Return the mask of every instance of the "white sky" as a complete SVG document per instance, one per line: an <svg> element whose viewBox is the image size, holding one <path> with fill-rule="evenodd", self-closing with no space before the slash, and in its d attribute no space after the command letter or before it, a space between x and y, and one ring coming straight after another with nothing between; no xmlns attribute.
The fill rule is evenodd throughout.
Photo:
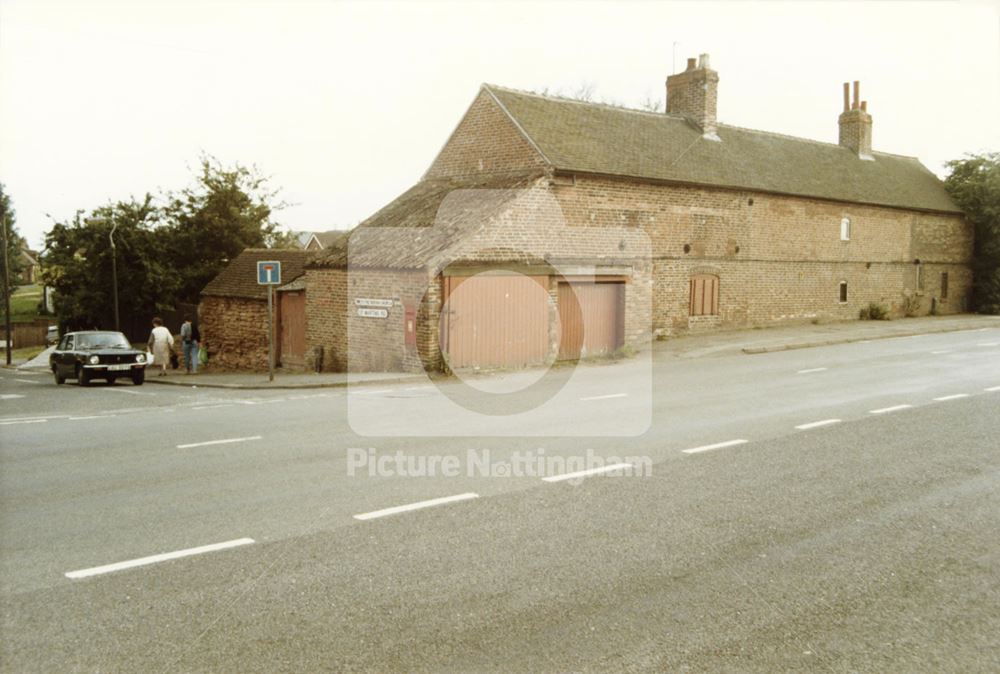
<svg viewBox="0 0 1000 674"><path fill-rule="evenodd" d="M363 3L319 1L132 2L0 0L0 177L14 201L20 232L38 247L50 222L116 199L186 186L202 149L229 163L257 164L296 206L280 211L276 220L294 230L323 230L358 223L420 179L484 81L521 89L571 90L591 82L600 96L635 106L647 95L662 99L664 77L671 72L674 41L678 70L687 58L707 51L720 74L719 121L836 143L842 82L858 79L874 119L874 149L916 156L940 175L942 162L970 151L1000 150L1000 15L997 2L625 2Z"/></svg>

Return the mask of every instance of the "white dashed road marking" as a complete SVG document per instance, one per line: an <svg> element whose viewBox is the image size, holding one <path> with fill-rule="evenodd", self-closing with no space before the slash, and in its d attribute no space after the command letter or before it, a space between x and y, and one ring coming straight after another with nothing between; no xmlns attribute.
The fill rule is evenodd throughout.
<svg viewBox="0 0 1000 674"><path fill-rule="evenodd" d="M1000 391L1000 386L996 386L983 389L987 392L993 392Z"/></svg>
<svg viewBox="0 0 1000 674"><path fill-rule="evenodd" d="M627 393L616 393L614 394L610 394L595 396L585 397L579 399L582 401L589 401L610 399L617 398L627 397Z"/></svg>
<svg viewBox="0 0 1000 674"><path fill-rule="evenodd" d="M796 373L801 374L813 373L818 372L825 371L829 368L823 367L814 368L799 370Z"/></svg>
<svg viewBox="0 0 1000 674"><path fill-rule="evenodd" d="M43 382L35 380L19 379L15 379L15 381L23 383L40 384L44 383Z"/></svg>
<svg viewBox="0 0 1000 674"><path fill-rule="evenodd" d="M64 573L67 578L78 579L112 572L200 554L251 544L255 542L252 538L243 538L234 540L171 552L117 563Z"/></svg>
<svg viewBox="0 0 1000 674"><path fill-rule="evenodd" d="M388 508L376 511L355 515L354 518L360 520L369 520L406 512L450 503L479 498L479 495L475 493L466 493L457 495L428 500L410 504Z"/></svg>
<svg viewBox="0 0 1000 674"><path fill-rule="evenodd" d="M827 419L824 420L808 423L795 426L796 429L801 430L805 430L839 423L843 420L839 419Z"/></svg>
<svg viewBox="0 0 1000 674"><path fill-rule="evenodd" d="M249 437L232 438L201 442L196 443L182 444L177 445L176 448L180 449L184 449L204 446L235 443L262 439L262 436L247 436Z"/></svg>
<svg viewBox="0 0 1000 674"><path fill-rule="evenodd" d="M931 354L936 355L940 355L952 353L952 351L950 350L939 350L935 351L931 351Z"/></svg>
<svg viewBox="0 0 1000 674"><path fill-rule="evenodd" d="M16 394L4 394L0 396L0 400L4 400L24 398L24 395Z"/></svg>
<svg viewBox="0 0 1000 674"><path fill-rule="evenodd" d="M980 347L995 347L999 345L1000 345L1000 342L990 342L986 343L981 343L977 345Z"/></svg>
<svg viewBox="0 0 1000 674"><path fill-rule="evenodd" d="M32 419L28 420L24 420L4 421L0 422L0 425L30 424L40 423L44 423L48 421L47 419Z"/></svg>
<svg viewBox="0 0 1000 674"><path fill-rule="evenodd" d="M898 405L869 411L870 414L882 414L912 408L912 405L906 404L902 404Z"/></svg>
<svg viewBox="0 0 1000 674"><path fill-rule="evenodd" d="M547 477L541 479L546 482L556 482L581 478L604 473L623 469L634 468L634 464L628 463L614 463L606 466Z"/></svg>
<svg viewBox="0 0 1000 674"><path fill-rule="evenodd" d="M959 393L961 394L956 394L947 396L939 397L932 399L935 401L946 401L969 397L969 394L963 393Z"/></svg>
<svg viewBox="0 0 1000 674"><path fill-rule="evenodd" d="M693 454L738 445L745 444L749 441L745 439L737 439L733 440L682 450L683 453Z"/></svg>

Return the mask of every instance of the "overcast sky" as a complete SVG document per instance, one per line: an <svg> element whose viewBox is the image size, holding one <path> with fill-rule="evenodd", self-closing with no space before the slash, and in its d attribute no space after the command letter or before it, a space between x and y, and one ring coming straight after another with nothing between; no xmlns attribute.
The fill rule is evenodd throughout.
<svg viewBox="0 0 1000 674"><path fill-rule="evenodd" d="M996 2L635 2L360 3L321 1L132 2L0 0L0 178L13 200L21 233L39 247L51 222L114 200L187 186L202 150L228 163L257 164L295 205L279 213L276 220L294 231L344 228L359 222L420 179L484 81L520 89L572 91L585 82L594 85L597 96L635 107L646 97L664 98L664 78L673 68L682 69L686 57L707 51L720 75L718 119L722 122L836 143L842 81L858 79L874 121L874 149L916 156L940 176L943 162L967 152L1000 149L1000 15Z"/></svg>

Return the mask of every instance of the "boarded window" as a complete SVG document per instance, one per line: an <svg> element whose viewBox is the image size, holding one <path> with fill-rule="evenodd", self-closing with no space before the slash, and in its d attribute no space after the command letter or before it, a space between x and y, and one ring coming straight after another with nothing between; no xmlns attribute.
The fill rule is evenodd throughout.
<svg viewBox="0 0 1000 674"><path fill-rule="evenodd" d="M849 241L851 236L851 223L850 219L845 217L841 221L841 230L840 237L842 241Z"/></svg>
<svg viewBox="0 0 1000 674"><path fill-rule="evenodd" d="M846 303L848 300L848 285L846 281L841 281L839 288L839 301L842 303Z"/></svg>
<svg viewBox="0 0 1000 674"><path fill-rule="evenodd" d="M941 276L940 295L941 299L948 299L948 272L942 272Z"/></svg>
<svg viewBox="0 0 1000 674"><path fill-rule="evenodd" d="M719 277L712 275L696 275L690 278L690 299L689 312L691 316L718 315L719 289Z"/></svg>

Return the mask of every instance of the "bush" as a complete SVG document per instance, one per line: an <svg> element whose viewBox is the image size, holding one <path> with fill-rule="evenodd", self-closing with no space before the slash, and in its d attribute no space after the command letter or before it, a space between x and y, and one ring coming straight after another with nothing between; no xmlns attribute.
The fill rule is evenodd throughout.
<svg viewBox="0 0 1000 674"><path fill-rule="evenodd" d="M915 295L909 295L904 297L902 308L903 312L906 317L914 317L919 313L921 302L920 298Z"/></svg>
<svg viewBox="0 0 1000 674"><path fill-rule="evenodd" d="M859 318L862 320L889 320L889 311L885 306L874 302L872 302L860 310Z"/></svg>

